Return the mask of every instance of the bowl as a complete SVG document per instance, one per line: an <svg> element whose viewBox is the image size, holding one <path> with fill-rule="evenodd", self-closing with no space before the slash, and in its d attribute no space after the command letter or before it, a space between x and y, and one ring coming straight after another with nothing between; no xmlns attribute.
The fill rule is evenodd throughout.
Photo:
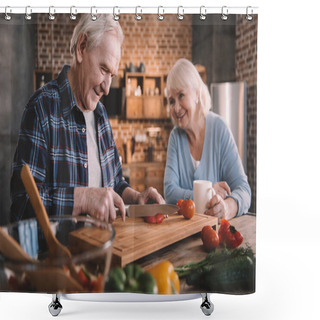
<svg viewBox="0 0 320 320"><path fill-rule="evenodd" d="M4 226L2 226L2 230L7 233L17 241L22 248L33 260L32 262L22 262L10 260L0 252L0 291L34 292L53 293L103 292L110 267L112 255L112 248L115 235L115 231L112 225L87 216L53 216L49 218L51 228L58 241L68 248L71 253L71 258L50 257L48 247L41 228L36 218L28 219ZM71 269L76 272L70 272Z"/></svg>

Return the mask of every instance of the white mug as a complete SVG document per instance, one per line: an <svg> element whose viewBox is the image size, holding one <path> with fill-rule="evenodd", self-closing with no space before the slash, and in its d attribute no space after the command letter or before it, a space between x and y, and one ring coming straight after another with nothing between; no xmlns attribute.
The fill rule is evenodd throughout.
<svg viewBox="0 0 320 320"><path fill-rule="evenodd" d="M211 199L216 193L213 187L212 188L212 183L211 181L203 180L194 180L193 183L193 197L195 205L195 212L198 213L204 213L207 209L208 203Z"/></svg>

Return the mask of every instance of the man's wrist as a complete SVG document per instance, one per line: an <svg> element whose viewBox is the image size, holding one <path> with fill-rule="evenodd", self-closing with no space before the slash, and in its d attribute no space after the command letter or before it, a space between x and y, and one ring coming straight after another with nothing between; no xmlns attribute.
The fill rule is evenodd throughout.
<svg viewBox="0 0 320 320"><path fill-rule="evenodd" d="M139 198L140 192L137 191L130 187L126 187L128 188L125 188L122 194L122 197L125 204L137 204L139 202Z"/></svg>
<svg viewBox="0 0 320 320"><path fill-rule="evenodd" d="M85 194L85 187L77 187L75 188L74 189L74 202L72 215L78 215L86 211L84 210Z"/></svg>

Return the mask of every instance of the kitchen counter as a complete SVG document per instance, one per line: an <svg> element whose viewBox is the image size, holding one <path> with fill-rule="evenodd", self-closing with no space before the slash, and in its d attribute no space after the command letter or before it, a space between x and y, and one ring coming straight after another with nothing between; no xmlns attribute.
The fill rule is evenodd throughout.
<svg viewBox="0 0 320 320"><path fill-rule="evenodd" d="M149 255L136 261L140 265L144 268L147 268L152 266L163 260L169 260L175 267L181 265L192 262L196 262L205 258L208 253L204 250L201 238L199 233L196 234L171 245ZM245 247L247 243L252 249L255 254L256 252L256 215L248 214L230 220L231 225L234 225L236 229L240 231L244 238L244 240L241 247ZM183 279L181 282L181 293L191 293L193 292Z"/></svg>

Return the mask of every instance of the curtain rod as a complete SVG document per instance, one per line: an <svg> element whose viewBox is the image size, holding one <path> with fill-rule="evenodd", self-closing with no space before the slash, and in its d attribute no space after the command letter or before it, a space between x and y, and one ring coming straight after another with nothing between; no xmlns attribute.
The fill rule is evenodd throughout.
<svg viewBox="0 0 320 320"><path fill-rule="evenodd" d="M207 7L203 6L197 7L186 7L182 6L174 7L166 7L162 6L154 7L146 7L142 6L130 7L120 7L122 6L106 7L95 6L89 7L73 6L69 7L53 6L48 7L32 6L28 6L24 7L20 6L0 6L0 13L5 13L5 20L10 20L12 14L24 14L27 20L30 20L32 14L41 13L47 13L50 20L54 20L54 14L70 14L71 18L76 16L76 14L83 14L87 13L92 15L93 17L99 14L113 14L117 21L122 14L135 14L137 19L140 20L143 14L157 14L159 19L162 20L166 14L176 14L179 20L183 20L183 16L189 14L200 14L200 19L205 20L207 14L221 14L223 20L225 20L229 14L245 14L248 20L252 20L252 15L258 14L258 7L249 6L245 7L219 6L221 7Z"/></svg>

